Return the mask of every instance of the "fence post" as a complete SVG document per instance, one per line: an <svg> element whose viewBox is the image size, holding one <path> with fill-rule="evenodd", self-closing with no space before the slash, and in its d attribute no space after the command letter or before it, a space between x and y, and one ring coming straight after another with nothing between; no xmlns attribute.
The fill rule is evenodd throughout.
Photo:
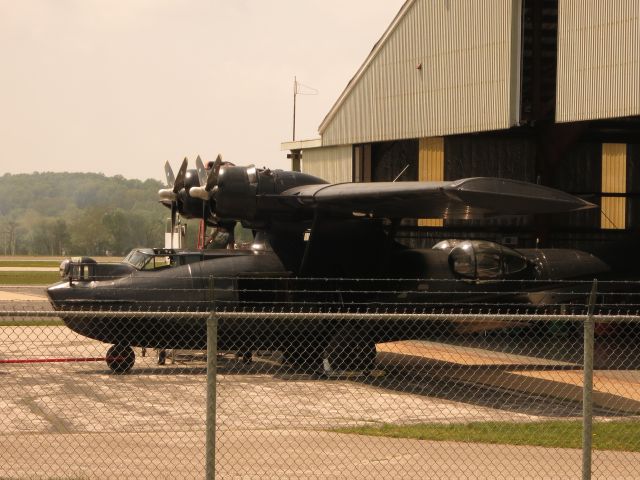
<svg viewBox="0 0 640 480"><path fill-rule="evenodd" d="M583 372L584 376L583 385L583 431L582 446L583 450L582 455L582 480L591 480L592 454L592 414L593 406L592 402L593 386L594 344L594 320L593 316L597 290L597 280L594 278L589 299L587 317L584 323L584 357Z"/></svg>
<svg viewBox="0 0 640 480"><path fill-rule="evenodd" d="M216 312L214 285L214 280L212 276L209 279L210 290L211 312L207 322L207 379L206 386L207 390L206 395L207 400L206 409L206 445L205 449L206 459L206 480L215 480L216 446L216 393L217 359L217 341L218 319Z"/></svg>

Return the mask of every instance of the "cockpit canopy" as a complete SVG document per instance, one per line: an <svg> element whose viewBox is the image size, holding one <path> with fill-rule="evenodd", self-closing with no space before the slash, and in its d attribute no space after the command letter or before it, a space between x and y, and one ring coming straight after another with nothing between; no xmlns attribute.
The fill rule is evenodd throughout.
<svg viewBox="0 0 640 480"><path fill-rule="evenodd" d="M449 263L452 270L458 275L462 277L482 280L501 279L511 278L525 271L530 264L524 256L514 250L499 244L487 241L467 240L455 244L449 254Z"/></svg>
<svg viewBox="0 0 640 480"><path fill-rule="evenodd" d="M192 252L178 251L172 249L144 248L133 249L123 260L123 263L129 264L137 270L153 270L192 263L204 260L207 257L203 251L196 251Z"/></svg>

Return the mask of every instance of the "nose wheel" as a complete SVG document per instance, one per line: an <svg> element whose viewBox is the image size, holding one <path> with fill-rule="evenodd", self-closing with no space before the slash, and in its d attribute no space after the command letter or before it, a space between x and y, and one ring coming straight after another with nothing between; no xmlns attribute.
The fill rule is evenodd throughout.
<svg viewBox="0 0 640 480"><path fill-rule="evenodd" d="M133 348L127 345L117 344L110 347L107 352L106 359L107 366L115 373L126 373L131 370L135 362L135 354Z"/></svg>

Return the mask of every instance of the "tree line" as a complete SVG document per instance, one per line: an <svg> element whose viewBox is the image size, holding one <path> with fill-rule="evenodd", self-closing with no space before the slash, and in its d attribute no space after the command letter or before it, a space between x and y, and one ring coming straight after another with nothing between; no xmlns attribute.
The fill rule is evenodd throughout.
<svg viewBox="0 0 640 480"><path fill-rule="evenodd" d="M140 246L162 246L164 242L164 233L168 210L157 201L157 190L163 186L158 180L130 180L120 176L109 177L95 173L66 173L42 172L29 174L6 174L0 177L0 253L6 255L123 255L132 248Z"/></svg>

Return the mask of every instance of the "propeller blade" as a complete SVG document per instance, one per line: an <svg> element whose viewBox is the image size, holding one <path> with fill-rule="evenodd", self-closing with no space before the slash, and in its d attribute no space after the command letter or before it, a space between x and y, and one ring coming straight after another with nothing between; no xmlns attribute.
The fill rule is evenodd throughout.
<svg viewBox="0 0 640 480"><path fill-rule="evenodd" d="M222 158L220 154L218 154L214 163L208 174L205 190L211 191L217 183L217 179L219 170L222 163Z"/></svg>
<svg viewBox="0 0 640 480"><path fill-rule="evenodd" d="M206 184L207 180L207 173L206 171L203 163L200 156L198 155L196 159L196 168L198 176L200 186L204 186Z"/></svg>
<svg viewBox="0 0 640 480"><path fill-rule="evenodd" d="M167 181L167 185L171 188L172 188L175 182L175 177L172 169L168 161L166 161L165 166L165 173Z"/></svg>
<svg viewBox="0 0 640 480"><path fill-rule="evenodd" d="M184 180L186 173L188 162L187 158L185 157L181 165L177 175L173 184L173 191L177 193L180 189L184 188Z"/></svg>

